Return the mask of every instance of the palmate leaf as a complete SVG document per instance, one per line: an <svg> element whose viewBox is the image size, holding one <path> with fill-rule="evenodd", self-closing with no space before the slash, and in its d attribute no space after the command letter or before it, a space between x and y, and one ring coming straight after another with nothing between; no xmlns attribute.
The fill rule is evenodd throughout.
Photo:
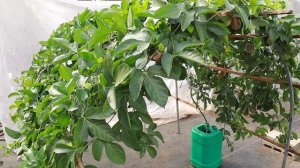
<svg viewBox="0 0 300 168"><path fill-rule="evenodd" d="M133 68L128 65L124 63L122 64L120 64L116 69L114 72L115 87L116 86L117 86L123 82L130 74L133 70Z"/></svg>
<svg viewBox="0 0 300 168"><path fill-rule="evenodd" d="M72 79L72 70L64 65L62 64L59 69L60 75L62 78L68 81L68 80Z"/></svg>
<svg viewBox="0 0 300 168"><path fill-rule="evenodd" d="M179 3L175 4L169 4L165 5L160 8L155 12L154 17L159 18L173 18L175 19L179 17L180 15L184 10L184 4L182 3Z"/></svg>
<svg viewBox="0 0 300 168"><path fill-rule="evenodd" d="M222 36L230 34L230 32L227 27L223 24L216 22L209 22L207 23L208 29L208 30L212 32L217 35Z"/></svg>
<svg viewBox="0 0 300 168"><path fill-rule="evenodd" d="M108 141L114 141L116 140L116 136L113 132L110 126L103 120L87 120L89 127L90 131L92 132L94 136L101 140Z"/></svg>
<svg viewBox="0 0 300 168"><path fill-rule="evenodd" d="M184 13L181 18L180 20L181 28L182 31L185 31L189 25L190 25L193 20L194 22L194 18L195 12L193 9L192 11L188 11L184 12Z"/></svg>
<svg viewBox="0 0 300 168"><path fill-rule="evenodd" d="M88 136L88 124L86 120L84 119L80 119L77 123L74 129L74 142L77 147L81 147L82 146L86 143Z"/></svg>
<svg viewBox="0 0 300 168"><path fill-rule="evenodd" d="M115 163L118 164L124 164L126 159L125 152L123 148L118 144L117 143L107 142L109 143L105 143L105 148L106 154L109 159L110 160Z"/></svg>
<svg viewBox="0 0 300 168"><path fill-rule="evenodd" d="M195 51L184 51L179 53L178 52L178 56L187 60L201 65L205 65L204 61L201 58L201 54L199 52Z"/></svg>
<svg viewBox="0 0 300 168"><path fill-rule="evenodd" d="M144 84L143 84L146 89L146 90L148 94L152 99L155 103L162 107L165 107L166 103L167 103L168 97L170 94L168 88L164 82L160 77L153 76L147 73L144 73Z"/></svg>
<svg viewBox="0 0 300 168"><path fill-rule="evenodd" d="M168 77L170 76L170 74L172 67L173 60L175 56L168 53L164 53L164 55L162 57L161 63L163 68L165 71Z"/></svg>
<svg viewBox="0 0 300 168"><path fill-rule="evenodd" d="M243 22L244 27L247 29L249 26L250 21L249 20L249 16L246 12L242 7L236 6L236 9L239 14L240 15Z"/></svg>
<svg viewBox="0 0 300 168"><path fill-rule="evenodd" d="M74 33L74 37L73 37L76 42L81 43L86 43L88 41L89 37L85 32L79 29L77 30L75 30Z"/></svg>
<svg viewBox="0 0 300 168"><path fill-rule="evenodd" d="M11 129L7 127L5 127L5 131L9 137L16 139L17 139L23 135L19 132Z"/></svg>
<svg viewBox="0 0 300 168"><path fill-rule="evenodd" d="M104 143L100 140L99 139L95 139L93 142L92 147L92 154L95 160L100 161L104 147Z"/></svg>
<svg viewBox="0 0 300 168"><path fill-rule="evenodd" d="M108 111L102 111L103 108L99 107L91 107L87 109L84 114L84 117L88 119L98 120L102 120L107 118L111 116L113 114L112 111L106 110Z"/></svg>
<svg viewBox="0 0 300 168"><path fill-rule="evenodd" d="M130 78L129 88L130 94L132 98L133 101L136 101L139 95L143 84L144 78L142 71L138 70L135 70L133 74L131 80Z"/></svg>

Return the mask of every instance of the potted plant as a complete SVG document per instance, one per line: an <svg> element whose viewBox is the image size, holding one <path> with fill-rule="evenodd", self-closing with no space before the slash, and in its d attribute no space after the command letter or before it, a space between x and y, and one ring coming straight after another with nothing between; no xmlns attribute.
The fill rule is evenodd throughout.
<svg viewBox="0 0 300 168"><path fill-rule="evenodd" d="M291 73L300 78L296 57L299 50L292 34L299 32L300 28L294 15L279 18L260 15L260 11L267 8L282 9L282 3L277 0L273 4L266 0L264 5L243 1L209 1L203 6L192 0L183 2L179 0L165 2L153 11L151 7L158 4L151 1L134 0L134 1L123 0L121 5L98 11L85 10L71 21L63 24L45 41L41 42L41 50L34 55L32 65L18 80L20 87L17 92L10 94L17 98L10 108L17 110L11 118L20 125L20 132L6 128L7 134L18 140L9 147L20 149L25 166L38 167L84 167L82 157L90 146L95 160L100 160L104 151L111 161L118 164L125 164L126 157L120 142L144 156L146 152L153 158L157 155L158 139L163 140L162 136L156 129L156 125L148 114L145 99L151 100L163 107L168 102L169 91L162 78L188 79L187 67L196 71L194 77L198 94L195 98L206 103L213 103L216 108L217 122L228 124L235 134L236 139L266 133L265 127L285 129L285 123L289 117L282 106L281 97L285 102L289 96L283 63L289 64ZM214 127L207 124L195 126L193 139L203 135L203 140L194 141L208 143L205 137L215 137L219 154L221 133ZM239 39L232 38L227 19L217 15L225 10L233 11L239 16L242 23ZM253 130L246 128L247 124L252 121L260 124ZM216 97L209 97L206 90L215 89ZM120 120L113 126L109 121L117 115ZM231 144L228 138L228 131L224 130L224 138ZM143 122L150 125L148 131L143 129ZM257 31L255 36L248 34L253 30ZM197 161L196 157L193 149L192 159ZM281 92L274 84L280 85ZM199 163L206 163L203 158ZM217 166L220 159L215 159Z"/></svg>

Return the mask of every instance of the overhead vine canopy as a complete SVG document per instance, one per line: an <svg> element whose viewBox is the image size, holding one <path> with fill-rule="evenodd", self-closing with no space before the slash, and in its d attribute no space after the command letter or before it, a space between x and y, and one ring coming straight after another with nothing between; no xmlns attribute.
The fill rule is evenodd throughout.
<svg viewBox="0 0 300 168"><path fill-rule="evenodd" d="M294 78L300 78L297 55L299 50L297 46L298 42L294 37L300 30L297 18L288 11L282 11L285 7L284 1L278 0L245 1L241 0L209 0L205 1L187 0L156 1L144 0L123 0L121 5L114 5L110 8L99 11L86 10L69 22L63 24L45 41L41 42L41 50L34 55L32 65L18 80L20 87L18 91L9 95L17 97L11 108L17 110L11 118L20 125L20 132L6 128L7 134L18 140L12 147L21 149L24 167L82 167L81 155L91 146L94 158L100 161L103 151L113 163L123 164L126 160L125 153L120 142L140 153L141 158L147 152L151 157L155 157L159 139L164 140L147 112L145 98L163 107L166 105L170 93L162 78L169 78L178 80L189 79L193 95L198 100L216 105L217 121L229 125L235 134L236 139L257 134L263 134L269 129L278 128L285 132L289 115L283 105L288 98L288 90L283 63L287 63ZM250 130L246 127L249 122L257 122L257 128ZM120 120L111 127L109 123L115 115ZM209 97L206 92L211 89L215 89L215 96ZM146 132L143 128L143 123L150 124ZM297 95L294 100L299 104ZM298 94L298 87L294 90ZM284 142L284 135L280 140Z"/></svg>

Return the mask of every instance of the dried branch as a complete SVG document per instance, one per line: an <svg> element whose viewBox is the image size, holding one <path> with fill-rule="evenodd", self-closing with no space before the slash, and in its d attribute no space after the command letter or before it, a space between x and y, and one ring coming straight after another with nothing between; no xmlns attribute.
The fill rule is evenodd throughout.
<svg viewBox="0 0 300 168"><path fill-rule="evenodd" d="M287 81L282 80L278 80L273 78L261 76L256 76L248 75L245 73L232 70L221 67L219 67L211 65L206 65L207 68L223 72L230 74L234 74L242 77L248 78L254 80L266 82L268 83L281 84L287 85ZM298 82L293 82L293 86L297 88L300 88L300 83Z"/></svg>
<svg viewBox="0 0 300 168"><path fill-rule="evenodd" d="M280 15L289 14L293 14L293 10L265 10L267 11L263 11L258 14L260 15ZM231 10L226 10L218 12L216 16L221 17L231 16L233 15L233 11Z"/></svg>
<svg viewBox="0 0 300 168"><path fill-rule="evenodd" d="M241 34L231 34L227 36L231 39L235 39L240 40L250 38L254 38L260 36L257 34L249 34L245 35ZM293 35L293 38L300 38L300 35Z"/></svg>
<svg viewBox="0 0 300 168"><path fill-rule="evenodd" d="M237 76L248 78L253 80L267 82L265 83L282 84L287 85L287 81L283 80L278 80L273 78L262 76L254 76L246 74L246 73L233 70L222 67L220 67L212 65L208 65L202 64L204 66L210 69L215 70L229 74L239 75ZM159 63L161 60L161 58L163 55L164 54L157 51L152 55L151 54L150 59ZM297 88L300 88L300 83L298 82L293 81L293 86Z"/></svg>

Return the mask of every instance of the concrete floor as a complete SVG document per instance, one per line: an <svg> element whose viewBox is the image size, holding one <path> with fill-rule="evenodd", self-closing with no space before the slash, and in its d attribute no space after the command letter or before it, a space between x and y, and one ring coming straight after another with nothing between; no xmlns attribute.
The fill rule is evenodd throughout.
<svg viewBox="0 0 300 168"><path fill-rule="evenodd" d="M125 165L116 165L110 162L104 155L100 162L94 161L90 151L84 157L85 163L92 164L102 168L153 168L192 168L189 163L190 141L190 131L193 126L203 122L202 118L197 115L193 115L180 121L181 129L181 134L177 134L177 124L175 122L157 127L164 137L165 143L160 143L157 156L155 159L151 159L147 154L144 158L140 159L139 154L130 149L125 148L127 159ZM227 148L225 142L223 145L223 155L222 168L277 168L281 167L282 158L283 154L263 146L260 138L252 137L247 139L236 141L234 151L232 152ZM4 162L1 168L16 168L18 164L14 155L6 156L3 155L3 151L0 150L0 160ZM289 168L300 168L300 161L293 161L289 158L287 166ZM214 118L211 116L207 116L211 123L218 126L218 124L214 122ZM300 122L296 121L295 128L300 128Z"/></svg>

